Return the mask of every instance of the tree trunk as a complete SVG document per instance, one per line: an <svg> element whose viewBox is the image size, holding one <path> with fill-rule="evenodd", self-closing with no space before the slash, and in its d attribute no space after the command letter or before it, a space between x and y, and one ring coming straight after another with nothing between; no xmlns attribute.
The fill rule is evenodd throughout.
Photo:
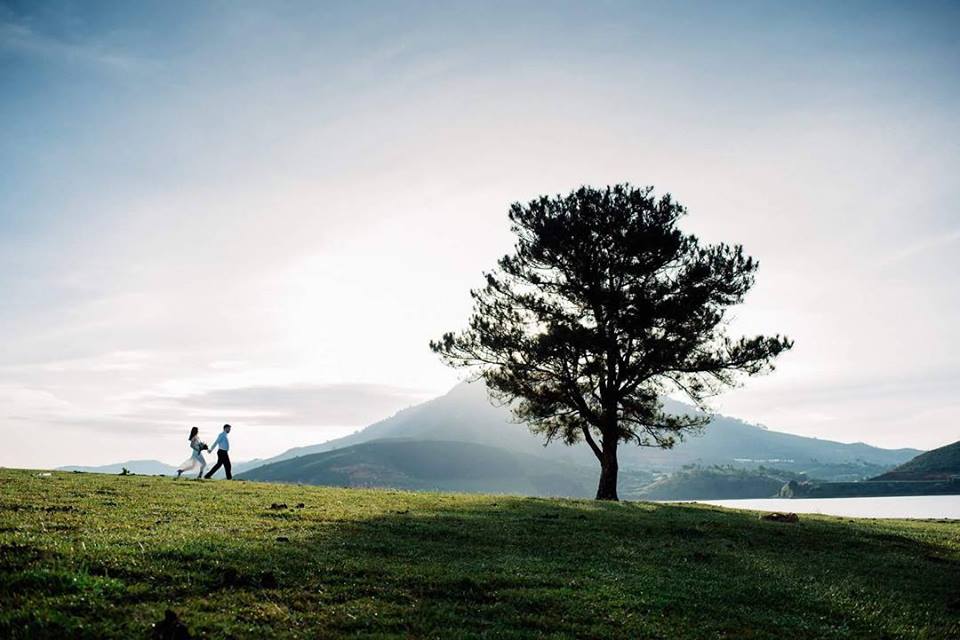
<svg viewBox="0 0 960 640"><path fill-rule="evenodd" d="M601 472L596 497L597 500L607 500L618 501L617 487L618 475L617 444L617 438L604 437L601 459Z"/></svg>

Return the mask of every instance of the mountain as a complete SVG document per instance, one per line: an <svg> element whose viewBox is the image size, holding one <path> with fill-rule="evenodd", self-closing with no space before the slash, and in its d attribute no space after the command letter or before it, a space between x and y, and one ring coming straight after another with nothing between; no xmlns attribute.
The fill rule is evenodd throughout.
<svg viewBox="0 0 960 640"><path fill-rule="evenodd" d="M709 467L692 466L672 473L663 475L639 491L639 498L650 500L707 500L765 498L776 497L785 483L791 480L807 480L807 476L761 466L755 469L749 469L717 466Z"/></svg>
<svg viewBox="0 0 960 640"><path fill-rule="evenodd" d="M476 443L424 440L384 439L367 442L271 463L240 474L238 478L249 480L355 487L386 487L399 489L499 493L545 496L592 497L596 490L596 470L553 461L540 457ZM652 476L626 472L626 485L641 485L652 480Z"/></svg>
<svg viewBox="0 0 960 640"><path fill-rule="evenodd" d="M99 466L68 466L56 468L57 470L64 471L72 471L93 473L114 474L119 474L125 468L132 473L142 475L176 475L176 467L168 465L156 460L131 460L124 462Z"/></svg>
<svg viewBox="0 0 960 640"><path fill-rule="evenodd" d="M701 435L692 435L671 450L664 450L624 445L620 447L621 495L626 497L639 490L652 473L677 471L688 465L712 466L717 465L753 469L766 466L826 481L857 481L876 476L906 462L921 452L914 449L882 449L861 443L847 444L777 432L716 414ZM597 462L584 444L569 447L557 442L544 447L539 436L530 433L526 426L513 422L508 408L491 404L482 383L463 383L442 396L404 410L351 435L324 443L291 449L273 458L234 463L234 475L239 475L271 464L385 439L428 442L444 442L449 449L455 441L477 455L493 455L466 445L481 445L498 449L502 455L531 456L573 475L590 470L590 485L596 482ZM118 474L122 466L141 474L174 473L174 469L155 461L132 461L103 467L67 468ZM532 485L524 475L510 480L522 494ZM667 399L668 409L675 412L690 412L692 407ZM500 491L495 474L491 472L482 491ZM545 495L581 495L552 485L553 489ZM458 478L451 484L435 484L436 488L463 488ZM285 468L284 481L303 481L287 473L291 468ZM139 462L148 462L161 467L147 468L139 466ZM342 475L330 480L335 484L343 480ZM390 474L381 469L382 478Z"/></svg>
<svg viewBox="0 0 960 640"><path fill-rule="evenodd" d="M960 441L921 454L890 471L871 480L877 481L925 481L948 480L955 478L960 478Z"/></svg>
<svg viewBox="0 0 960 640"><path fill-rule="evenodd" d="M666 470L677 469L687 464L751 466L768 465L799 473L817 466L816 478L831 479L830 466L842 464L844 479L868 477L905 462L921 452L915 449L883 449L860 443L848 444L772 431L724 416L716 415L700 436L691 436L670 450L624 445L620 448L620 469ZM316 445L296 448L262 462L270 463L385 438L466 442L491 446L548 459L595 468L596 460L585 445L566 446L558 442L544 447L539 436L530 433L526 426L512 422L508 408L491 405L483 383L462 383L445 395L407 409L351 435ZM688 405L667 400L669 411L693 411Z"/></svg>

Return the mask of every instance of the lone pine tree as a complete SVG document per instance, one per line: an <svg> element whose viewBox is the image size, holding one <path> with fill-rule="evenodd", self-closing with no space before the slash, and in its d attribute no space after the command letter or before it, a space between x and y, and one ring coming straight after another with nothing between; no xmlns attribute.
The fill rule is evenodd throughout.
<svg viewBox="0 0 960 640"><path fill-rule="evenodd" d="M727 308L740 303L753 284L758 264L737 245L706 245L676 227L686 210L668 195L655 198L652 187L635 188L626 184L599 189L584 186L566 196L544 197L510 207L511 228L517 237L514 252L501 258L493 271L485 274L486 286L470 292L475 304L466 331L445 334L429 346L451 366L472 368L496 398L510 403L513 413L548 441L560 440L569 445L584 440L598 459L601 470L596 499L617 500L618 446L621 442L669 448L687 431L705 426L706 414L676 415L665 412L661 397L680 391L703 411L707 398L749 376L773 369L773 359L793 345L780 335L731 338L727 332Z"/></svg>

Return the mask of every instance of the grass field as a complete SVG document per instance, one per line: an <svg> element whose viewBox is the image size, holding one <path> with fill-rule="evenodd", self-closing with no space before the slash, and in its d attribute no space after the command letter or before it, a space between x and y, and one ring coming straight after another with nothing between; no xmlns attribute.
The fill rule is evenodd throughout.
<svg viewBox="0 0 960 640"><path fill-rule="evenodd" d="M149 638L169 607L196 638L308 638L346 636L466 638L960 638L960 523L864 520L806 516L797 524L759 521L756 514L697 505L619 504L490 496L333 489L219 481L201 483L160 478L0 470L0 638Z"/></svg>

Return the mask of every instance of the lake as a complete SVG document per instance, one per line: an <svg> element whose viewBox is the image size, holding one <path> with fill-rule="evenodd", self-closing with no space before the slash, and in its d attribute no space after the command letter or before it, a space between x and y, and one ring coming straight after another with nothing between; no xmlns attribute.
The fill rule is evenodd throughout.
<svg viewBox="0 0 960 640"><path fill-rule="evenodd" d="M746 499L724 500L701 500L696 502L740 509L766 511L786 511L798 513L819 514L852 517L880 518L933 519L960 519L960 495L938 495L936 496L912 496L802 499Z"/></svg>

